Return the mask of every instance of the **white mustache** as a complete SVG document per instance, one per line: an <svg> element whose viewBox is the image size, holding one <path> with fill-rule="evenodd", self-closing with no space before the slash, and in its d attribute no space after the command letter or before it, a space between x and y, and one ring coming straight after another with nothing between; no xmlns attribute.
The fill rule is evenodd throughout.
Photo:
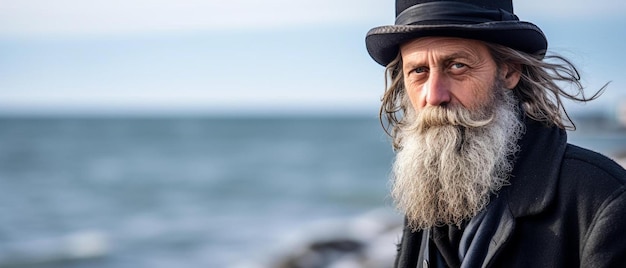
<svg viewBox="0 0 626 268"><path fill-rule="evenodd" d="M419 131L424 131L432 127L449 126L449 125L470 128L474 128L483 127L491 123L496 118L492 110L487 116L484 111L471 111L463 107L457 106L427 106L418 111L416 121L418 122L417 126Z"/></svg>

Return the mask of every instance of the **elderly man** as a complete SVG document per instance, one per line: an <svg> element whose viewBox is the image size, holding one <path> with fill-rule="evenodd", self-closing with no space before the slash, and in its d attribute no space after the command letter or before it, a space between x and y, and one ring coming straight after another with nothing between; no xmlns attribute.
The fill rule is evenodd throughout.
<svg viewBox="0 0 626 268"><path fill-rule="evenodd" d="M576 68L562 56L545 56L547 41L541 30L533 24L521 21L513 14L512 0L396 0L396 25L378 27L369 31L366 38L367 50L376 62L386 67L387 83L381 110L381 119L391 137L397 154L393 169L392 197L400 210L406 215L405 226L396 261L396 267L626 267L626 171L611 160L597 153L568 144L565 129L572 126L562 104L563 98L585 102L598 97L584 98ZM568 92L558 86L571 82L576 92Z"/></svg>

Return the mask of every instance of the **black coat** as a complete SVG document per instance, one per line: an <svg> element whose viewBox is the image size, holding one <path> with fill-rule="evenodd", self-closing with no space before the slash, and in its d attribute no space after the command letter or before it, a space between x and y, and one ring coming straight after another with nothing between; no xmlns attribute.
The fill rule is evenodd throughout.
<svg viewBox="0 0 626 268"><path fill-rule="evenodd" d="M520 141L520 150L512 175L511 184L501 190L507 207L501 215L501 219L489 246L483 267L626 267L626 171L613 161L597 153L568 144L565 131L555 128L548 128L535 121L530 121L527 125L526 133ZM422 267L422 258L420 251L422 231L413 232L405 228L395 264L396 267Z"/></svg>

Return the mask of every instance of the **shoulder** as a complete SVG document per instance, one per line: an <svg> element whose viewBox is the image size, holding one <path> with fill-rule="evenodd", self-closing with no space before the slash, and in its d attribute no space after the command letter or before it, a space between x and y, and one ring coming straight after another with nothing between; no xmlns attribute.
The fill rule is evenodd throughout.
<svg viewBox="0 0 626 268"><path fill-rule="evenodd" d="M567 145L561 167L561 198L573 200L576 208L577 222L585 227L580 230L581 248L581 267L626 267L626 240L614 238L621 237L626 230L626 189L626 170L614 161L601 154L572 145Z"/></svg>
<svg viewBox="0 0 626 268"><path fill-rule="evenodd" d="M577 215L577 221L593 230L597 228L597 222L606 222L609 218L618 220L622 225L626 224L626 183L626 170L614 161L603 155L592 151L568 144L564 153L561 165L558 187L558 198L560 205L568 208L572 215Z"/></svg>
<svg viewBox="0 0 626 268"><path fill-rule="evenodd" d="M562 201L562 204L574 209L576 214L585 218L584 222L590 222L593 218L598 213L608 207L614 202L622 202L626 201L624 198L620 198L626 191L626 170L615 162L602 154L568 144L564 153L560 169L559 182L557 187L558 195L558 200Z"/></svg>
<svg viewBox="0 0 626 268"><path fill-rule="evenodd" d="M626 184L626 170L614 161L607 157L599 153L573 145L568 144L564 153L563 160L561 164L561 176L590 180L594 183L598 183L610 185L614 187L625 186Z"/></svg>

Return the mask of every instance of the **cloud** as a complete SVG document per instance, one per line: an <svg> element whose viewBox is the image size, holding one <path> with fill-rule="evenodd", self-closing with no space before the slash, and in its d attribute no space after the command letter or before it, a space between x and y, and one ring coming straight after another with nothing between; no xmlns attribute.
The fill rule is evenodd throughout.
<svg viewBox="0 0 626 268"><path fill-rule="evenodd" d="M148 32L210 30L241 29L266 29L270 28L374 21L387 19L392 21L393 5L376 0L366 1L351 0L337 1L329 0L307 1L269 0L264 1L246 0L217 1L213 0L136 0L132 1L122 0L0 0L0 35L65 35L88 34L110 34Z"/></svg>
<svg viewBox="0 0 626 268"><path fill-rule="evenodd" d="M358 23L375 26L393 23L394 6L393 1L370 0L366 1L350 0L335 1L331 0L304 1L284 0L231 0L227 1L209 0L129 0L0 0L0 36L85 35L143 33L175 31L208 31L240 29L251 30ZM515 9L522 19L531 19L543 18L556 20L567 18L571 19L616 16L626 13L626 1L616 0L597 0L592 3L584 0L514 0Z"/></svg>

